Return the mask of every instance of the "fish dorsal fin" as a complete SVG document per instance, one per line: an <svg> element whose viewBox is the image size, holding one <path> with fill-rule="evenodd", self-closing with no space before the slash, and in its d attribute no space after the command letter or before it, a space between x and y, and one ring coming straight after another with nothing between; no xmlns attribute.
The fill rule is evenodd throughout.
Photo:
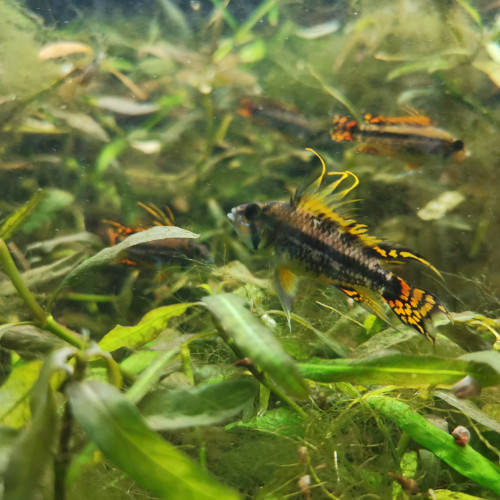
<svg viewBox="0 0 500 500"><path fill-rule="evenodd" d="M137 204L139 206L153 217L153 224L156 226L175 226L175 220L172 212L166 204L163 210L158 207L153 203L150 203L147 205L139 201Z"/></svg>
<svg viewBox="0 0 500 500"><path fill-rule="evenodd" d="M349 171L339 172L326 172L326 166L324 160L313 149L305 148L317 156L321 162L322 168L322 173L311 185L302 191L298 190L292 200L293 205L307 212L320 220L328 220L338 225L340 230L351 234L361 239L367 245L376 245L380 240L371 236L366 233L366 226L358 223L346 213L344 206L352 201L344 201L345 196L356 187L359 183L358 177L353 173ZM322 183L325 176L339 176L335 181L322 188ZM349 179L352 181L350 185L344 189L340 189L341 184Z"/></svg>
<svg viewBox="0 0 500 500"><path fill-rule="evenodd" d="M422 114L416 113L411 114L407 116L391 116L373 115L370 113L366 113L363 118L364 118L366 124L377 125L404 125L416 127L428 127L434 125L433 121L428 117Z"/></svg>

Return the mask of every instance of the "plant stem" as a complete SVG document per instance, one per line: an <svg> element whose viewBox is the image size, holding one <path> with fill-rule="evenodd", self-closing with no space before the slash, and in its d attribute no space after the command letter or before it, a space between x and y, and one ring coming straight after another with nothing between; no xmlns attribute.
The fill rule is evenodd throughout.
<svg viewBox="0 0 500 500"><path fill-rule="evenodd" d="M51 314L47 313L38 303L24 282L3 239L0 239L0 262L3 266L5 272L12 282L21 297L30 310L38 326L51 332L63 340L76 347L80 348L84 348L84 343L75 332L73 332L55 321Z"/></svg>
<svg viewBox="0 0 500 500"><path fill-rule="evenodd" d="M73 422L73 417L69 403L66 401L62 422L62 426L59 439L59 449L54 461L55 476L54 477L54 500L66 500L66 479L67 473L71 459L71 455L69 447L72 432Z"/></svg>

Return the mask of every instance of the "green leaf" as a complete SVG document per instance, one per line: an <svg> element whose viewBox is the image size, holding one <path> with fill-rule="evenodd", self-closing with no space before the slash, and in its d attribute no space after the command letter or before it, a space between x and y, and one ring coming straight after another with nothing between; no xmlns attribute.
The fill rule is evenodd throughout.
<svg viewBox="0 0 500 500"><path fill-rule="evenodd" d="M66 191L55 189L47 189L41 199L37 202L36 211L32 211L30 217L23 223L21 228L23 232L29 234L47 222L51 221L59 211L71 204L74 200L74 195Z"/></svg>
<svg viewBox="0 0 500 500"><path fill-rule="evenodd" d="M26 424L30 417L30 411L29 404L31 392L35 383L39 376L42 365L42 361L32 361L32 362L20 364L13 369L8 378L0 388L0 424L15 428L19 428Z"/></svg>
<svg viewBox="0 0 500 500"><path fill-rule="evenodd" d="M113 351L122 347L127 347L133 349L139 347L156 338L167 326L170 318L181 315L190 307L197 303L179 303L158 308L151 311L146 314L137 325L129 327L117 326L104 336L99 343L100 348L107 351Z"/></svg>
<svg viewBox="0 0 500 500"><path fill-rule="evenodd" d="M464 447L457 444L451 435L432 424L412 409L408 405L393 398L382 396L368 396L362 399L381 413L387 418L394 421L403 431L407 433L418 443L429 450L461 474L496 493L500 494L500 468L468 445Z"/></svg>
<svg viewBox="0 0 500 500"><path fill-rule="evenodd" d="M45 194L44 191L40 190L26 203L21 207L11 214L8 218L4 220L0 226L0 238L8 241L12 235L26 220L39 204Z"/></svg>
<svg viewBox="0 0 500 500"><path fill-rule="evenodd" d="M55 348L63 346L63 341L50 332L38 328L32 325L13 324L11 325L5 325L0 328L0 346L5 349L14 351L25 359L33 359L47 354Z"/></svg>
<svg viewBox="0 0 500 500"><path fill-rule="evenodd" d="M225 429L238 428L247 428L265 432L277 433L283 436L294 436L303 437L305 433L305 423L303 417L299 415L294 411L288 408L278 408L267 411L263 416L257 416L246 422L240 422L227 425Z"/></svg>
<svg viewBox="0 0 500 500"><path fill-rule="evenodd" d="M75 348L63 348L53 353L45 362L39 377L32 391L31 404L32 419L29 425L19 436L16 441L5 472L4 491L4 498L11 500L24 500L38 497L39 483L45 473L47 466L52 463L53 451L57 438L58 432L57 422L58 418L54 392L51 386L51 377L57 371L66 368L65 362L68 356L75 352Z"/></svg>
<svg viewBox="0 0 500 500"><path fill-rule="evenodd" d="M255 397L258 385L254 378L246 376L235 379L212 383L197 387L177 390L160 389L150 393L143 398L139 407L151 427L158 430L170 430L189 427L197 425L210 425L221 422L237 414Z"/></svg>
<svg viewBox="0 0 500 500"><path fill-rule="evenodd" d="M320 382L335 382L346 381L356 384L374 384L378 385L393 384L401 386L418 387L425 387L431 385L448 386L452 385L468 374L468 362L452 359L443 359L431 356L418 356L397 354L384 356L351 360L347 359L323 360L314 359L307 362L298 364L303 377Z"/></svg>
<svg viewBox="0 0 500 500"><path fill-rule="evenodd" d="M452 392L439 390L437 391L433 391L433 395L437 396L445 401L450 405L458 409L461 413L465 415L486 427L500 434L500 422L483 411L478 408L471 400L457 398Z"/></svg>
<svg viewBox="0 0 500 500"><path fill-rule="evenodd" d="M482 20L478 10L465 0L456 0L456 1L470 16L476 23L480 28L482 25Z"/></svg>
<svg viewBox="0 0 500 500"><path fill-rule="evenodd" d="M76 420L104 454L110 460L139 484L162 498L176 498L189 500L206 499L222 500L238 498L237 494L217 482L204 472L199 466L152 430L147 425L135 406L113 386L96 381L84 382L71 381L66 390Z"/></svg>
<svg viewBox="0 0 500 500"><path fill-rule="evenodd" d="M283 349L270 330L264 326L260 320L249 311L247 302L241 297L231 294L219 294L214 296L207 296L203 298L203 302L216 319L221 332L230 345L234 344L239 352L244 356L248 356L254 364L263 370L282 388L294 396L304 399L308 394L307 387L299 371L295 362Z"/></svg>
<svg viewBox="0 0 500 500"><path fill-rule="evenodd" d="M482 351L469 353L462 356L458 359L467 361L469 363L470 367L468 374L480 383L484 387L496 385L500 385L500 352L492 350Z"/></svg>
<svg viewBox="0 0 500 500"><path fill-rule="evenodd" d="M173 226L156 226L149 229L137 233L130 236L117 245L103 249L95 255L82 263L70 272L60 286L58 291L69 285L73 285L85 278L88 273L93 272L117 260L124 251L133 246L145 243L171 238L198 238L199 235L183 229Z"/></svg>

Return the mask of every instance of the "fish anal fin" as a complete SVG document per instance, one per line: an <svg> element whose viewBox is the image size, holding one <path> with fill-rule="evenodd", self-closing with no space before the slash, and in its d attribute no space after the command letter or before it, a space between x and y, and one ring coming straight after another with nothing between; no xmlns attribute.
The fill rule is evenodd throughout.
<svg viewBox="0 0 500 500"><path fill-rule="evenodd" d="M397 152L389 148L385 148L371 143L363 143L356 147L355 150L360 153L367 154L383 156L398 156Z"/></svg>
<svg viewBox="0 0 500 500"><path fill-rule="evenodd" d="M289 328L291 329L291 307L298 288L299 279L289 268L282 266L277 266L275 270L275 282L276 290L282 306L287 318Z"/></svg>
<svg viewBox="0 0 500 500"><path fill-rule="evenodd" d="M355 285L343 286L345 285L337 285L337 288L340 290L350 298L359 303L371 312L395 328L395 327L386 313L384 309L384 304L381 298L374 292L368 288L363 286Z"/></svg>

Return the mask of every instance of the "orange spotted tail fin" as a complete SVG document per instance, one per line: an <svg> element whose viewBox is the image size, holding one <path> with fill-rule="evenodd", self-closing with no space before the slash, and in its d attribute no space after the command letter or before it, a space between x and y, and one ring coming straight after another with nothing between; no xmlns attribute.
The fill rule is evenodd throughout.
<svg viewBox="0 0 500 500"><path fill-rule="evenodd" d="M386 286L382 296L383 298L402 322L413 328L426 337L429 341L434 342L434 339L428 328L432 325L432 315L440 313L450 316L445 307L441 305L436 297L422 289L412 287L402 279L396 276L393 276L390 284Z"/></svg>

